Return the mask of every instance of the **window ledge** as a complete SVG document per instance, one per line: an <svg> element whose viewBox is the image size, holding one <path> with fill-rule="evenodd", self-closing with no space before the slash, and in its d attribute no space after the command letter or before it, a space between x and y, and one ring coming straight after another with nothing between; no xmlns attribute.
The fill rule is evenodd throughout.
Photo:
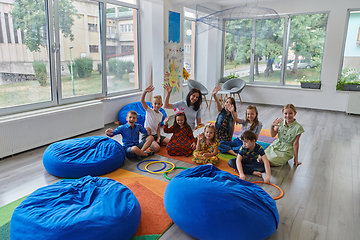
<svg viewBox="0 0 360 240"><path fill-rule="evenodd" d="M315 91L319 92L322 90L320 89L314 89L306 88L302 88L299 86L288 86L272 85L268 85L256 84L252 84L248 83L247 82L246 87L256 87L269 88L280 89L293 90L310 91Z"/></svg>

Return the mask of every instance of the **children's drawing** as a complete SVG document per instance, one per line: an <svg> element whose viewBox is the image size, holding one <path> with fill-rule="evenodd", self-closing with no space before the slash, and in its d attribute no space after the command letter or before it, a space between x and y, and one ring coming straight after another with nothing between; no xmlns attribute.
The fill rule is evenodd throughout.
<svg viewBox="0 0 360 240"><path fill-rule="evenodd" d="M165 52L164 60L165 66L164 81L163 85L168 84L173 88L172 92L174 93L179 92L181 91L181 87L183 75L183 51L184 51L180 46L180 44L171 42L169 43L165 43L165 49L164 54Z"/></svg>

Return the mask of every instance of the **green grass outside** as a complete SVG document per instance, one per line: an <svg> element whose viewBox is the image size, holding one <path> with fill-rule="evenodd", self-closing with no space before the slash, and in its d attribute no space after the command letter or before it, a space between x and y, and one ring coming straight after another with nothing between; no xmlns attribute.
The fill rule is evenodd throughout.
<svg viewBox="0 0 360 240"><path fill-rule="evenodd" d="M10 107L42 102L51 101L51 87L48 80L46 86L42 87L38 81L28 81L4 85L0 85L0 108ZM62 76L62 92L63 98L68 98L101 93L102 89L102 82L101 80L102 76L97 72L93 72L90 78L75 78L74 83L75 95L73 95L72 81L70 75L66 76ZM130 89L134 89L135 84L131 83L127 80L119 80L114 77L108 87L108 92L116 92Z"/></svg>
<svg viewBox="0 0 360 240"><path fill-rule="evenodd" d="M250 67L250 64L249 63L245 64L239 64L234 61L232 62L230 62L224 66L224 70L228 70L235 69L239 68ZM264 62L260 62L257 64L262 65L267 64Z"/></svg>

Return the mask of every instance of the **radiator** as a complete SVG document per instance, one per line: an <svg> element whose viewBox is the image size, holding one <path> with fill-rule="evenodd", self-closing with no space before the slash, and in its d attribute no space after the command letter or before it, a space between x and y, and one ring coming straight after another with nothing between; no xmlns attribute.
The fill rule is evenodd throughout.
<svg viewBox="0 0 360 240"><path fill-rule="evenodd" d="M360 114L360 91L359 93L355 92L349 92L347 108L346 113L350 114Z"/></svg>
<svg viewBox="0 0 360 240"><path fill-rule="evenodd" d="M61 140L78 135L104 127L103 103L97 101L85 104L77 104L59 107L56 107L44 110L35 111L29 114L23 114L5 117L0 118L0 158L12 155L24 151L52 143Z"/></svg>

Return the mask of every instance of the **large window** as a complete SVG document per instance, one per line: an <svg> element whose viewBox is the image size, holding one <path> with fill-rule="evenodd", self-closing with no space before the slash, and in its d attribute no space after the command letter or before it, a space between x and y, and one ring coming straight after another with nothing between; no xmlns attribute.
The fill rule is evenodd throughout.
<svg viewBox="0 0 360 240"><path fill-rule="evenodd" d="M342 68L339 78L337 86L337 90L350 90L360 85L360 11L351 10L349 13L348 25L345 44L344 48L344 52Z"/></svg>
<svg viewBox="0 0 360 240"><path fill-rule="evenodd" d="M10 5L8 1L0 0L0 107L0 115L19 112L62 104L105 97L109 95L117 95L139 89L137 25L138 19L136 0L125 0L116 5L106 4L104 0L89 1L75 0L54 0L48 1L16 0ZM122 32L122 26L126 26L126 31Z"/></svg>
<svg viewBox="0 0 360 240"><path fill-rule="evenodd" d="M280 16L280 27L274 28L276 30L266 38L259 35L253 38L237 36L229 33L225 33L224 69L223 70L225 77L231 75L242 78L251 83L279 85L300 85L299 81L304 80L320 80L321 68L327 23L327 13L319 14L295 15ZM246 29L254 29L253 34L262 32L258 30L260 24L265 24L271 27L275 22L271 20L256 20L255 23L249 19L244 19L240 20L226 21L227 27L233 28L237 25L242 26L247 26Z"/></svg>

